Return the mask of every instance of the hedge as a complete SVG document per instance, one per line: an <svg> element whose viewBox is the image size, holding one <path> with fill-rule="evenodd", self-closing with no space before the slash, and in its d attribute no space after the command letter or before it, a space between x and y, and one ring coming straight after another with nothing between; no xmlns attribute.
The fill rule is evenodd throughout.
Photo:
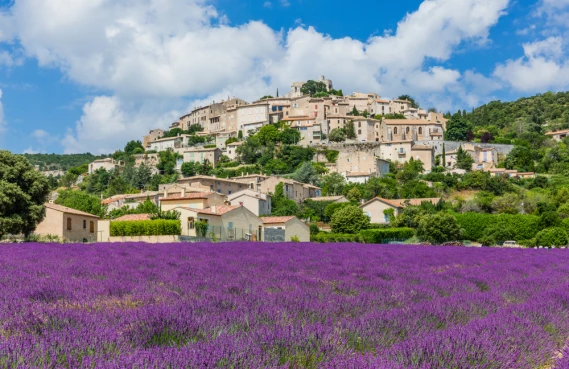
<svg viewBox="0 0 569 369"><path fill-rule="evenodd" d="M536 240L536 244L540 246L554 246L558 247L567 245L569 242L568 235L564 228L557 227L549 228L540 231L537 235Z"/></svg>
<svg viewBox="0 0 569 369"><path fill-rule="evenodd" d="M320 233L315 235L311 235L311 242L324 243L330 243L351 242L360 242L360 236L357 234L346 234L324 233Z"/></svg>
<svg viewBox="0 0 569 369"><path fill-rule="evenodd" d="M376 244L384 243L389 240L405 240L410 238L415 235L414 230L410 228L387 228L385 229L371 229L360 231L359 234L363 243Z"/></svg>
<svg viewBox="0 0 569 369"><path fill-rule="evenodd" d="M178 220L148 220L146 221L118 221L110 223L110 235L114 237L117 236L148 236L171 235L181 235L181 222Z"/></svg>
<svg viewBox="0 0 569 369"><path fill-rule="evenodd" d="M510 214L500 214L468 213L462 214L455 214L459 227L464 231L463 238L473 241L481 241L491 231L500 228L504 230L511 230L514 235L514 240L518 241L534 239L541 229L539 216L518 214L514 215Z"/></svg>

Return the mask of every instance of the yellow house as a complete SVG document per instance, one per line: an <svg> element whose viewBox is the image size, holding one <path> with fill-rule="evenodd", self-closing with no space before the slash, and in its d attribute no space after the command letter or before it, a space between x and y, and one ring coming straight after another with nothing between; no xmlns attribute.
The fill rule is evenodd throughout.
<svg viewBox="0 0 569 369"><path fill-rule="evenodd" d="M295 216L277 216L275 217L264 217L262 218L264 229L271 228L281 229L285 231L285 236L284 242L290 242L293 238L297 238L301 242L310 242L310 231L308 226ZM268 241L266 235L265 236L264 241Z"/></svg>
<svg viewBox="0 0 569 369"><path fill-rule="evenodd" d="M215 205L206 209L199 209L183 207L178 207L174 209L180 213L181 228L183 236L189 236L194 237L199 236L196 225L198 221L207 223L208 227L206 237L221 240L260 240L262 233L262 221L254 214L249 210L242 206Z"/></svg>
<svg viewBox="0 0 569 369"><path fill-rule="evenodd" d="M186 193L184 188L180 194L173 195L160 199L161 209L163 211L168 211L179 207L183 207L195 209L205 209L215 205L223 205L225 202L225 196L214 192L198 192Z"/></svg>
<svg viewBox="0 0 569 369"><path fill-rule="evenodd" d="M370 217L371 223L382 224L389 223L389 216L384 213L385 210L393 209L395 216L399 215L403 208L409 205L418 206L425 202L429 202L436 206L441 200L441 198L425 198L405 199L391 200L377 197L359 206L367 216Z"/></svg>
<svg viewBox="0 0 569 369"><path fill-rule="evenodd" d="M39 223L34 233L41 236L58 236L60 239L73 242L84 242L86 241L93 242L97 240L97 228L99 217L92 214L87 213L56 204L49 203L45 204L46 210L46 215L43 221Z"/></svg>

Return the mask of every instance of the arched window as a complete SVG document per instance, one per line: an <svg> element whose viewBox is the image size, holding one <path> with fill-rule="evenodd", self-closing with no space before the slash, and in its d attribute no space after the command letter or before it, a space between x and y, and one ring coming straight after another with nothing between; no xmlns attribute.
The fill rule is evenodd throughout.
<svg viewBox="0 0 569 369"><path fill-rule="evenodd" d="M419 127L418 132L419 134L423 134L423 130L422 127Z"/></svg>
<svg viewBox="0 0 569 369"><path fill-rule="evenodd" d="M409 133L410 129L410 127L406 127L406 133Z"/></svg>
<svg viewBox="0 0 569 369"><path fill-rule="evenodd" d="M394 134L395 134L399 133L397 131L397 127L395 127L394 130Z"/></svg>

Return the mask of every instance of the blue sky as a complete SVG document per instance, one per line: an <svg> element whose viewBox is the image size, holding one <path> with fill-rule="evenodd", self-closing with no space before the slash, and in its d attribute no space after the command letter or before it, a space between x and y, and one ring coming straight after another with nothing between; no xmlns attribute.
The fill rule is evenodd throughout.
<svg viewBox="0 0 569 369"><path fill-rule="evenodd" d="M314 79L323 74L346 92L377 92L387 98L406 93L415 97L424 108L433 107L443 110L469 109L495 99L510 100L543 92L567 90L569 86L569 65L567 55L569 0L492 0L360 1L356 2L300 0L57 0L0 0L0 148L18 152L77 152L108 153L120 148L130 139L139 139L151 128L167 126L194 107L231 96L252 100L277 90L286 94L292 81Z"/></svg>

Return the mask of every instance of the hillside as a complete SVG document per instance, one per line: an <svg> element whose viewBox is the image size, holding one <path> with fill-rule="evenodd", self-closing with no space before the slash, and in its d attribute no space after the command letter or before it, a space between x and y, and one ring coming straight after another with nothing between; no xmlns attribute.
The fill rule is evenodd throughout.
<svg viewBox="0 0 569 369"><path fill-rule="evenodd" d="M39 165L41 170L55 170L59 169L63 170L67 170L72 167L80 166L84 164L89 164L95 160L107 156L95 156L90 153L78 154L55 154L23 154L29 160L32 165Z"/></svg>

